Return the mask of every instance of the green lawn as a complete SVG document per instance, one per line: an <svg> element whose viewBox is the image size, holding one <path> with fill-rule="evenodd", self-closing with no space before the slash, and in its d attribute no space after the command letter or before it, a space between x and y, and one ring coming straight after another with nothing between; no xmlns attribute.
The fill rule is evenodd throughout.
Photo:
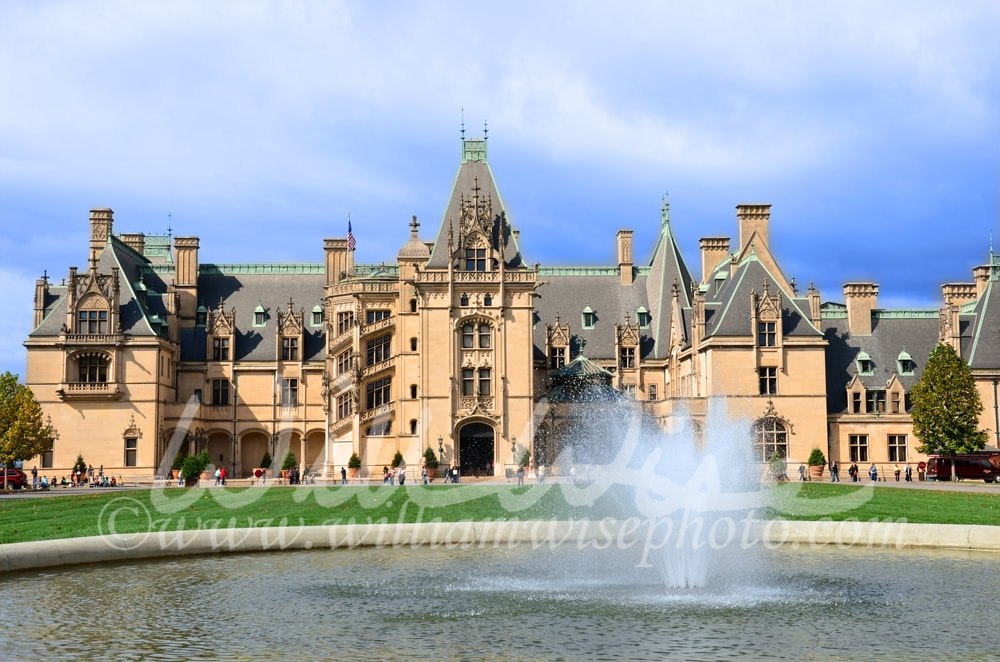
<svg viewBox="0 0 1000 662"><path fill-rule="evenodd" d="M104 492L17 499L0 499L0 543L5 543L98 535L102 533L259 526L302 525L385 522L588 519L639 517L633 492L625 486L562 489L556 486L514 488L506 485L399 486L395 487L295 487L140 490L120 492ZM796 519L847 519L935 523L1000 525L1000 490L989 494L816 483L790 483L764 490L770 507L759 509L757 517Z"/></svg>

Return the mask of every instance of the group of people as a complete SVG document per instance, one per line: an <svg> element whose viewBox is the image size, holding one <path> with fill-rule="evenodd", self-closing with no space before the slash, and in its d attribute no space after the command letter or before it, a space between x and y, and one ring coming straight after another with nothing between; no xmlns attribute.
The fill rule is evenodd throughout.
<svg viewBox="0 0 1000 662"><path fill-rule="evenodd" d="M406 465L400 465L390 469L387 465L383 467L383 484L392 485L398 484L403 485L405 484L406 476Z"/></svg>
<svg viewBox="0 0 1000 662"><path fill-rule="evenodd" d="M72 487L81 487L85 485L92 487L115 487L121 484L121 480L113 476L104 475L102 464L96 475L93 467L89 466L86 472L78 469L70 474L69 478L63 476L59 480L55 475L50 478L38 475L37 467L31 467L32 490L46 490L59 486L65 488Z"/></svg>
<svg viewBox="0 0 1000 662"><path fill-rule="evenodd" d="M906 463L902 469L898 463L893 465L892 472L896 482L900 482L901 475L906 483L913 481L913 470L909 463ZM872 462L868 470L869 477L872 482L879 482L879 471L876 463ZM849 467L849 474L853 482L859 482L860 478L860 470L856 462ZM887 479L883 476L883 482Z"/></svg>

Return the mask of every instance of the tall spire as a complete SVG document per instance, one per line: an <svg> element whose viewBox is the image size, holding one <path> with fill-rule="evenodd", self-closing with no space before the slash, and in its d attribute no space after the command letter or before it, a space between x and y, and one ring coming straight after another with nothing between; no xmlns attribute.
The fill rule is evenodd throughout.
<svg viewBox="0 0 1000 662"><path fill-rule="evenodd" d="M661 200L661 227L669 225L669 193L670 192L666 191L663 196Z"/></svg>

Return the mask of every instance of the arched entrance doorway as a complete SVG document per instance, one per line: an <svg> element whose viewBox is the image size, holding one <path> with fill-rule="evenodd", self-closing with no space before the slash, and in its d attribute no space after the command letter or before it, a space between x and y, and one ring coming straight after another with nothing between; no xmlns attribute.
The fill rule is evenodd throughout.
<svg viewBox="0 0 1000 662"><path fill-rule="evenodd" d="M494 447L494 432L491 427L483 423L470 423L461 429L459 440L460 471L462 476L480 476L493 475Z"/></svg>

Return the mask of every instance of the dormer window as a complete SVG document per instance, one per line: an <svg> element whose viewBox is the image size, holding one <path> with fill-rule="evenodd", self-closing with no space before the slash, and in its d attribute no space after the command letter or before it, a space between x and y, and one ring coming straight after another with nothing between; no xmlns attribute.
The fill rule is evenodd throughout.
<svg viewBox="0 0 1000 662"><path fill-rule="evenodd" d="M199 305L196 311L196 326L202 327L206 326L207 320L207 316L208 310L203 304Z"/></svg>
<svg viewBox="0 0 1000 662"><path fill-rule="evenodd" d="M651 322L651 316L647 309L643 306L640 306L636 313L636 319L638 324L640 328L648 328Z"/></svg>
<svg viewBox="0 0 1000 662"><path fill-rule="evenodd" d="M478 271L485 272L487 261L485 248L465 248L466 267L466 271Z"/></svg>
<svg viewBox="0 0 1000 662"><path fill-rule="evenodd" d="M98 335L107 333L108 318L108 314L106 310L81 310L78 314L78 333L86 335Z"/></svg>
<svg viewBox="0 0 1000 662"><path fill-rule="evenodd" d="M323 325L324 319L324 313L322 307L317 304L314 307L312 311L312 326L318 327Z"/></svg>
<svg viewBox="0 0 1000 662"><path fill-rule="evenodd" d="M776 346L776 322L770 321L766 321L762 322L758 322L758 346L763 347L772 347Z"/></svg>
<svg viewBox="0 0 1000 662"><path fill-rule="evenodd" d="M870 356L865 352L861 350L856 359L856 366L858 374L865 375L872 375L874 371L874 365Z"/></svg>
<svg viewBox="0 0 1000 662"><path fill-rule="evenodd" d="M596 322L596 315L589 305L584 308L582 315L582 324L583 328L588 329L594 329Z"/></svg>
<svg viewBox="0 0 1000 662"><path fill-rule="evenodd" d="M913 375L915 371L915 363L910 355L904 350L897 356L898 372L901 375Z"/></svg>
<svg viewBox="0 0 1000 662"><path fill-rule="evenodd" d="M254 312L253 327L262 327L266 325L267 317L266 311L263 306L259 303Z"/></svg>

